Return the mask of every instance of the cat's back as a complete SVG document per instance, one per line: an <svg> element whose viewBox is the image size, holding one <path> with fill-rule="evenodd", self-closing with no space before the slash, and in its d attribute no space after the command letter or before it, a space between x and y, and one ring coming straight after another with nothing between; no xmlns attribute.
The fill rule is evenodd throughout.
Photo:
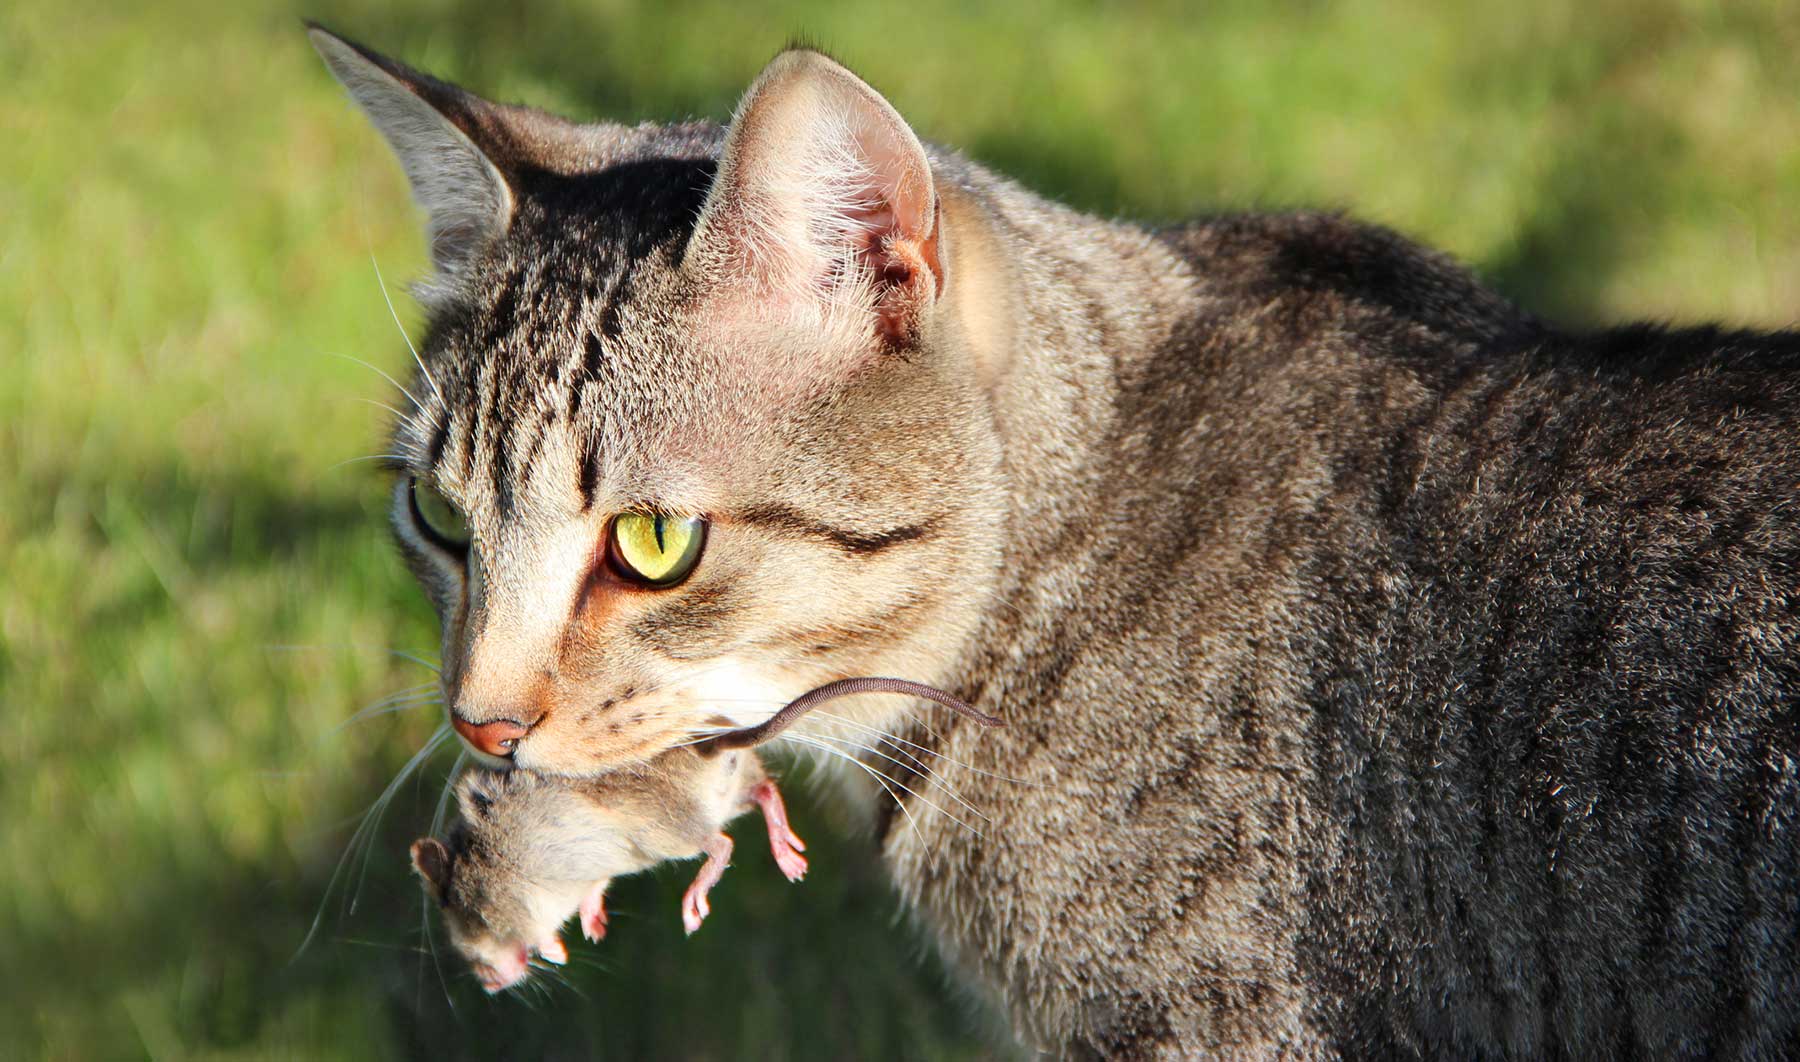
<svg viewBox="0 0 1800 1062"><path fill-rule="evenodd" d="M1153 346L1112 352L1115 395L1077 527L1107 529L1130 514L1130 537L1069 535L1022 570L1061 565L1082 572L1083 594L1005 681L1057 704L1057 739L1120 778L1150 779L1101 796L1144 825L1139 844L1188 853L1217 821L1237 822L1230 873L1208 871L1265 897L1254 918L1222 905L1186 945L1145 949L1145 978L1199 983L1189 957L1281 908L1293 930L1257 970L1293 963L1295 994L1338 1048L1362 1056L1453 1050L1461 1055L1773 1053L1800 1025L1800 830L1800 519L1800 340L1792 334L1633 326L1579 335L1532 318L1447 257L1331 214L1221 216L1155 234L1191 291ZM1178 801L1157 796L1182 785L1162 765L1200 762ZM1130 727L1120 726L1115 690L1130 689ZM1106 653L1068 632L1106 632ZM1142 661L1180 661L1146 682Z"/></svg>
<svg viewBox="0 0 1800 1062"><path fill-rule="evenodd" d="M1562 332L1524 315L1448 260L1384 232L1318 214L1215 220L1167 237L1185 248L1212 299L1197 312L1194 348L1280 398L1244 409L1231 428L1274 439L1239 482L1261 478L1297 512L1286 572L1297 598L1329 604L1301 611L1315 809L1332 825L1309 874L1312 928L1302 934L1302 964L1347 1002L1340 1019L1363 1052L1430 1045L1530 1054L1558 1044L1578 1054L1777 1053L1800 1026L1791 1001L1800 985L1800 834L1800 711L1800 339L1793 334L1634 325L1586 335ZM1346 935L1344 927L1373 922L1382 932Z"/></svg>

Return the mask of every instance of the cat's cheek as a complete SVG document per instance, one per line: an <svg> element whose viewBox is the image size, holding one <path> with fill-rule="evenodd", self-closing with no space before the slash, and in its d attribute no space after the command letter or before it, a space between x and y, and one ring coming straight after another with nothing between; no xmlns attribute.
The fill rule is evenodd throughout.
<svg viewBox="0 0 1800 1062"><path fill-rule="evenodd" d="M697 728L738 729L764 722L790 700L814 685L785 678L745 661L727 660L703 666L692 680L678 683L672 700Z"/></svg>

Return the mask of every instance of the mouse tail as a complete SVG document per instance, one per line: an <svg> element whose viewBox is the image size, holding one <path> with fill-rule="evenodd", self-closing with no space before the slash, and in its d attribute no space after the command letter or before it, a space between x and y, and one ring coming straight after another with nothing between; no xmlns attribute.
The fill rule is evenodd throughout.
<svg viewBox="0 0 1800 1062"><path fill-rule="evenodd" d="M922 698L944 706L986 727L1004 726L1003 721L976 709L952 694L932 686L904 679L884 677L861 677L836 680L804 693L790 702L761 724L721 734L695 746L706 755L731 749L752 748L772 740L811 710L828 701L846 696L875 693L897 694Z"/></svg>

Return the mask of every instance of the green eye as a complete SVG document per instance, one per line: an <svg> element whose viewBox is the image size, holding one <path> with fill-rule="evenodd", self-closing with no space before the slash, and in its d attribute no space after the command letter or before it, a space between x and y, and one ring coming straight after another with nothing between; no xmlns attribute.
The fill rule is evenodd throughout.
<svg viewBox="0 0 1800 1062"><path fill-rule="evenodd" d="M686 577L697 561L705 538L706 522L699 518L681 518L647 514L625 513L614 517L608 532L608 554L616 571L624 578L649 586L668 587Z"/></svg>
<svg viewBox="0 0 1800 1062"><path fill-rule="evenodd" d="M412 508L415 519L427 536L445 549L459 551L467 548L471 539L471 533L465 518L458 509L439 492L427 484L415 479L411 489Z"/></svg>

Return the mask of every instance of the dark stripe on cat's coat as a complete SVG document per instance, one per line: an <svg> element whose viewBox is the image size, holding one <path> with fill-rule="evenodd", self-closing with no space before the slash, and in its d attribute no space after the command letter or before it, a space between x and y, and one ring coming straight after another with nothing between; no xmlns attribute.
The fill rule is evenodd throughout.
<svg viewBox="0 0 1800 1062"><path fill-rule="evenodd" d="M830 525L788 506L776 503L768 503L740 510L735 516L748 523L756 523L821 539L850 555L873 555L902 544L923 540L930 536L936 523L935 519L875 532L857 531Z"/></svg>

